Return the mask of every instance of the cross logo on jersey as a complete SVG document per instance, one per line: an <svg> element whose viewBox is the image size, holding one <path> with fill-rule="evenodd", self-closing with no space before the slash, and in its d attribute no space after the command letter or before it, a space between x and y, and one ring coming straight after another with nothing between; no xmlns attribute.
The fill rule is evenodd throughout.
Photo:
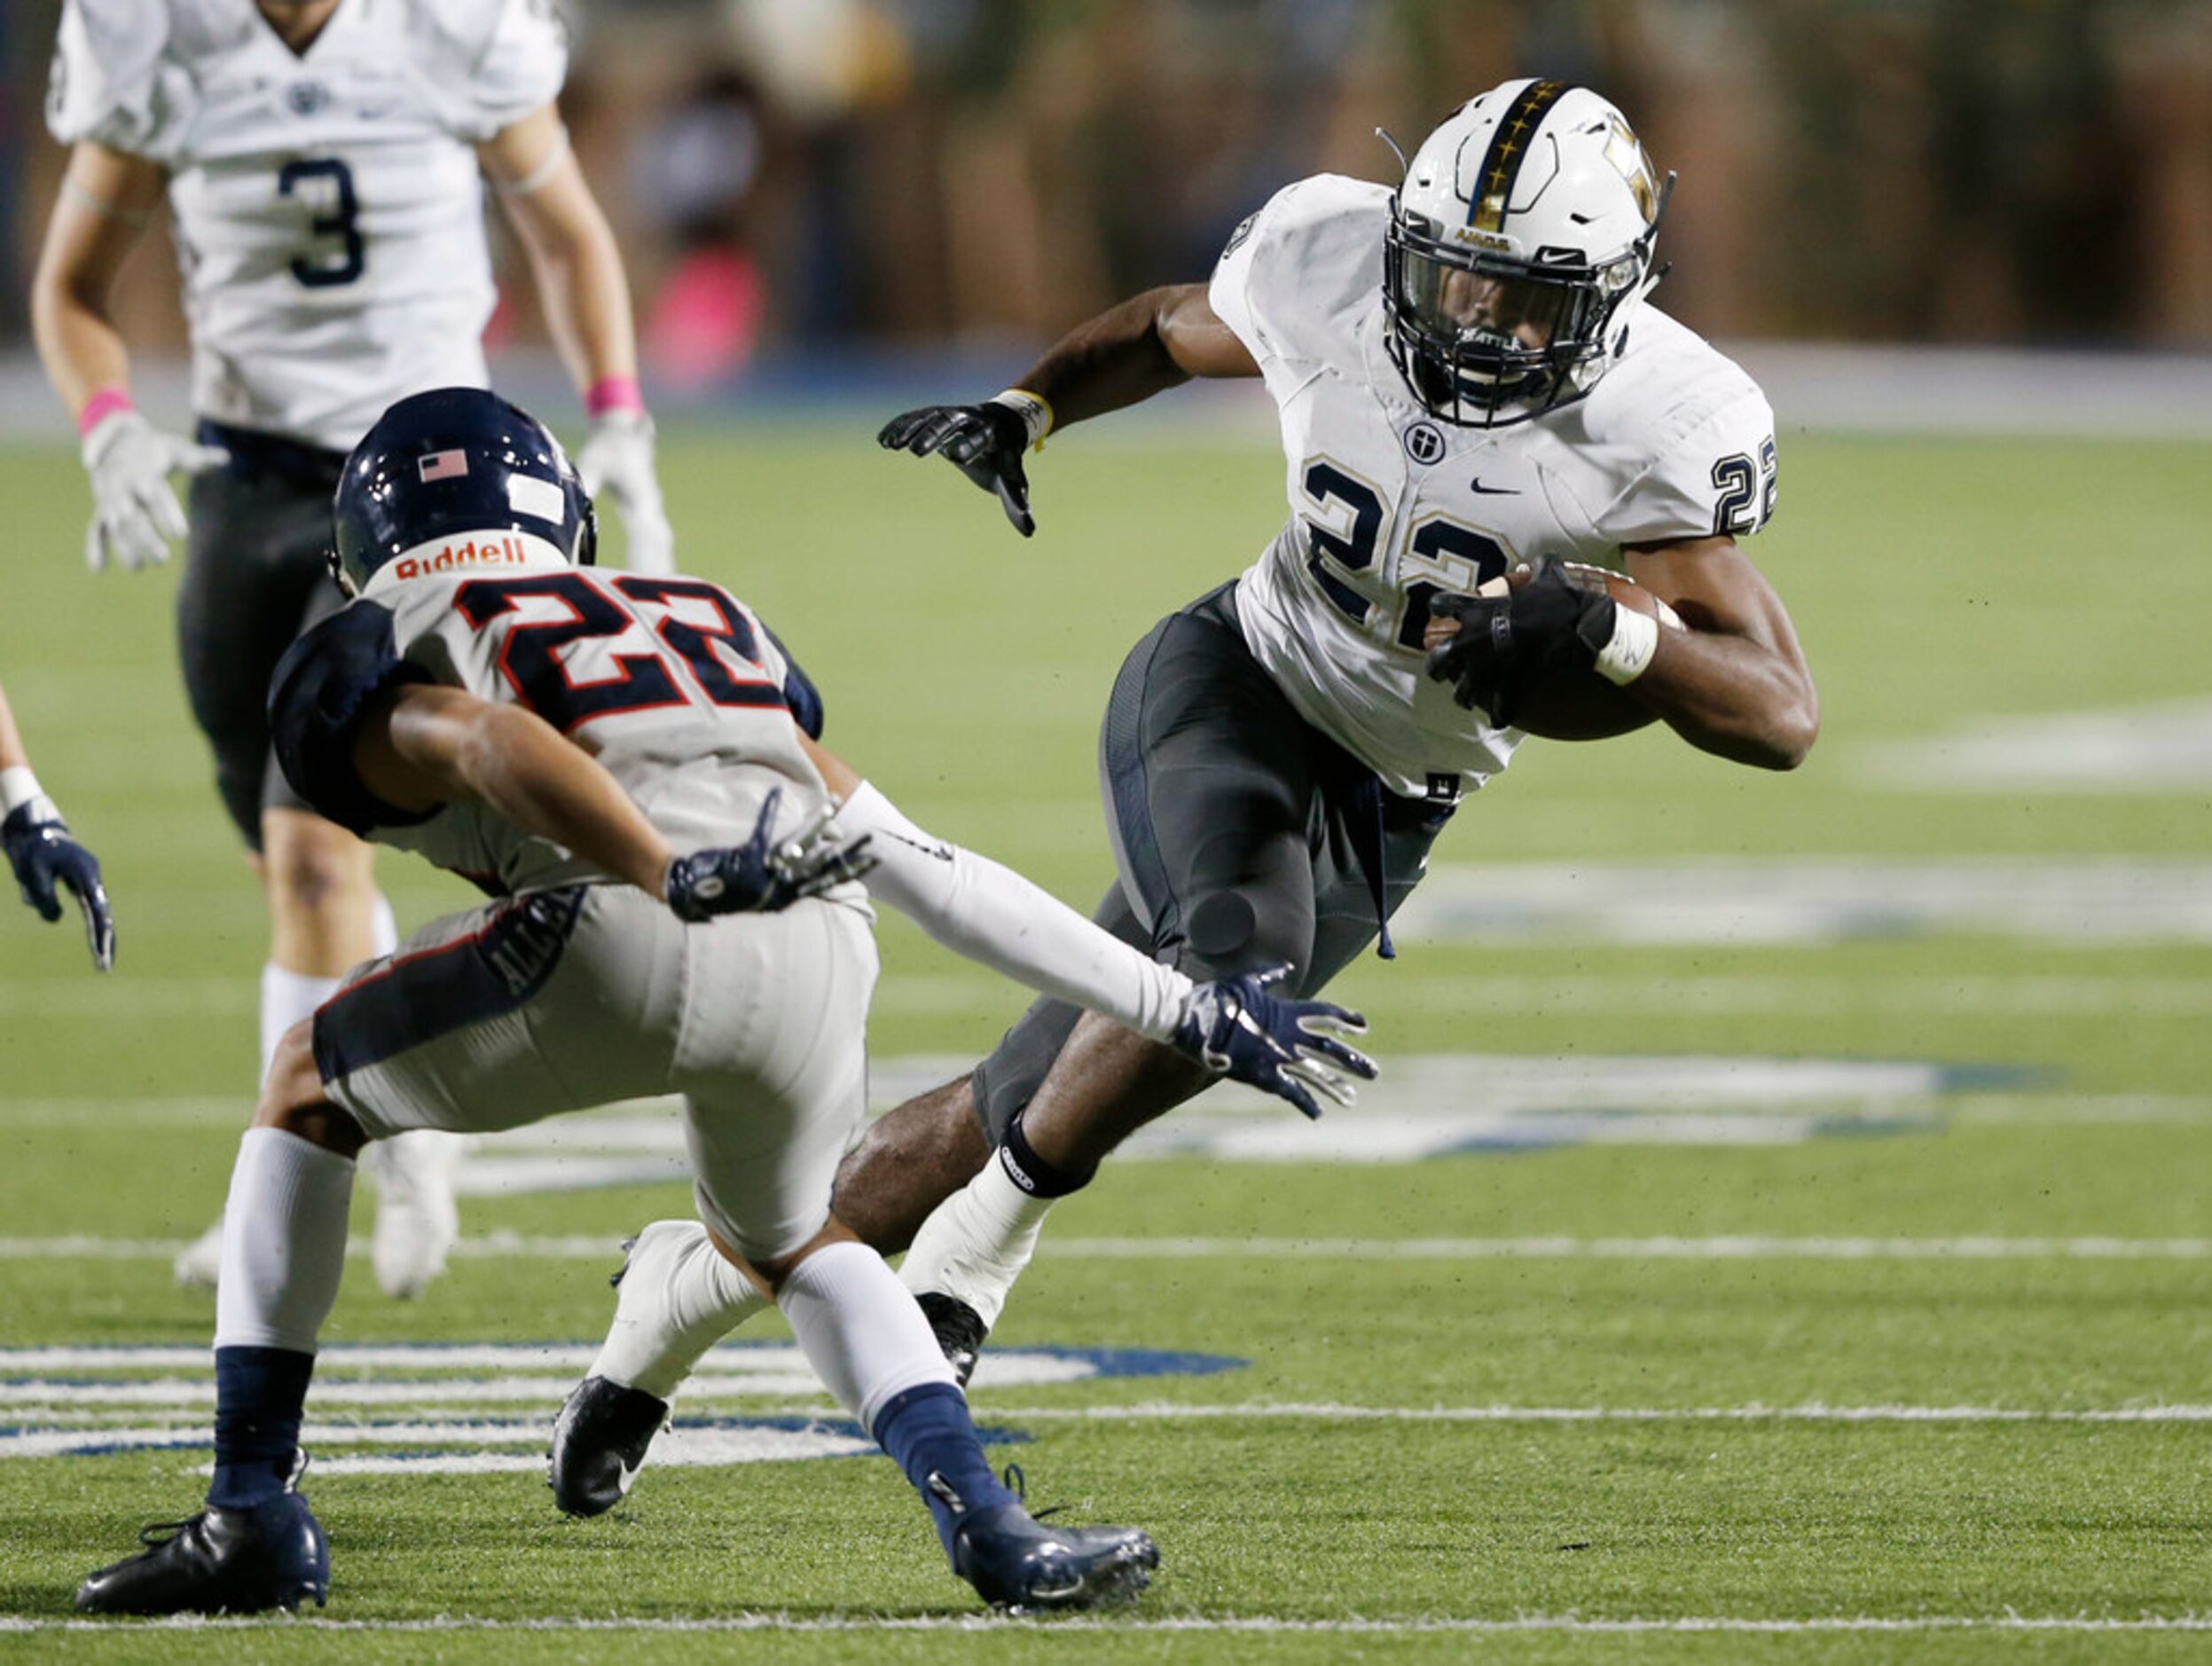
<svg viewBox="0 0 2212 1666"><path fill-rule="evenodd" d="M1440 430L1433 424L1425 420L1416 422L1403 432L1403 443L1408 456L1416 462L1425 466L1434 463L1445 454L1446 442Z"/></svg>

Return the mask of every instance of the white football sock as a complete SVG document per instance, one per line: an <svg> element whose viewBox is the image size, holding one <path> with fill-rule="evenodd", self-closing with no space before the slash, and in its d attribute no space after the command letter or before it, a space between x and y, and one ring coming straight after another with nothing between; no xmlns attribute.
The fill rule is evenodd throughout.
<svg viewBox="0 0 2212 1666"><path fill-rule="evenodd" d="M399 940L395 913L388 899L380 891L373 893L372 916L372 958L380 957L391 954L396 949Z"/></svg>
<svg viewBox="0 0 2212 1666"><path fill-rule="evenodd" d="M769 1299L716 1250L704 1226L695 1222L669 1221L652 1222L639 1234L622 1274L616 1316L607 1339L588 1372L669 1401L704 1354L727 1333L770 1305Z"/></svg>
<svg viewBox="0 0 2212 1666"><path fill-rule="evenodd" d="M365 1165L377 1186L378 1205L372 1240L372 1262L379 1285L387 1294L402 1300L418 1296L446 1270L448 1255L460 1235L455 1183L467 1137L443 1130L416 1128L378 1141L365 1151Z"/></svg>
<svg viewBox="0 0 2212 1666"><path fill-rule="evenodd" d="M263 965L261 980L260 1024L261 1080L265 1081L281 1038L294 1025L308 1018L337 991L343 979L293 972L270 962Z"/></svg>
<svg viewBox="0 0 2212 1666"><path fill-rule="evenodd" d="M892 1396L931 1382L955 1386L955 1377L913 1296L872 1248L849 1240L831 1244L810 1254L785 1280L776 1300L808 1361L838 1402L872 1434L875 1415Z"/></svg>
<svg viewBox="0 0 2212 1666"><path fill-rule="evenodd" d="M316 1352L320 1327L335 1301L344 1264L355 1163L285 1129L255 1127L243 1136L225 1210L222 1268L217 1293L215 1344Z"/></svg>
<svg viewBox="0 0 2212 1666"><path fill-rule="evenodd" d="M975 1309L987 1329L995 1325L1012 1287L1031 1258L1045 1219L1055 1199L1037 1198L1014 1184L995 1152L967 1186L947 1197L921 1226L907 1253L899 1275L906 1287L917 1295L933 1292L956 1297Z"/></svg>
<svg viewBox="0 0 2212 1666"><path fill-rule="evenodd" d="M262 974L260 1018L261 1079L265 1081L278 1041L292 1026L308 1018L338 989L343 978L293 972L271 962L265 963ZM396 917L388 899L380 892L373 894L372 908L372 957L391 954L398 943Z"/></svg>

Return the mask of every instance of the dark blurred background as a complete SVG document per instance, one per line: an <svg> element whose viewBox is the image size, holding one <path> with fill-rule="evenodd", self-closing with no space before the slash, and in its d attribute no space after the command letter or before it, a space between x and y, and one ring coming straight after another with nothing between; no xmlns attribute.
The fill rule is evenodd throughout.
<svg viewBox="0 0 2212 1666"><path fill-rule="evenodd" d="M1320 169L1390 180L1397 167L1372 130L1387 126L1409 147L1460 98L1511 75L1539 74L1590 83L1624 107L1660 165L1682 176L1662 250L1675 261L1664 303L1697 328L1729 339L2212 348L2212 4L2182 0L568 0L578 42L565 103L583 161L628 247L651 377L666 390L712 395L769 362L856 363L947 343L985 355L1021 352L1130 291L1204 274L1228 230L1279 185ZM0 348L22 345L24 286L61 159L40 116L59 0L5 0L0 10ZM134 264L123 310L134 342L179 343L172 255L159 239ZM493 326L501 344L527 349L543 338L524 283Z"/></svg>

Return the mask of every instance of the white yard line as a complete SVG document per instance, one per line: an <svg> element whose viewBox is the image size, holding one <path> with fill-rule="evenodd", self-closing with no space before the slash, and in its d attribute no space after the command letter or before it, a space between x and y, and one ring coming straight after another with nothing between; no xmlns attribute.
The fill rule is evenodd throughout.
<svg viewBox="0 0 2212 1666"><path fill-rule="evenodd" d="M1701 1406L1384 1405L1261 1401L1198 1404L1160 1401L1090 1406L1008 1406L979 1389L977 1411L989 1424L1274 1420L1334 1423L1492 1424L1659 1424L2194 1425L2212 1423L2212 1404L2172 1403L2080 1408L2044 1408L1980 1405L1825 1404ZM75 1405L27 1403L7 1407L8 1420L75 1426L35 1428L0 1437L0 1457L55 1457L96 1445L205 1445L205 1406L212 1403L212 1388L145 1399L153 1416L177 1421L106 1425L90 1422L82 1395ZM544 1426L536 1420L460 1415L444 1422L416 1411L414 1421L316 1423L306 1439L330 1446L422 1443L493 1446L543 1440ZM394 1403L509 1404L534 1399L548 1409L557 1404L573 1381L550 1379L527 1387L509 1382L439 1384L445 1390L480 1387L491 1391L480 1396L460 1392L396 1394L383 1397ZM715 1421L698 1421L701 1402L795 1390L775 1382L748 1388L725 1380L701 1393L689 1385L674 1427L710 1431ZM741 1421L804 1419L837 1421L843 1415L825 1399L749 1406ZM324 1403L360 1403L355 1396L325 1393L318 1384L315 1395ZM420 1390L420 1382L388 1387Z"/></svg>
<svg viewBox="0 0 2212 1666"><path fill-rule="evenodd" d="M1055 1259L1133 1260L1274 1259L1392 1261L1573 1260L1619 1261L2193 1261L2212 1258L2212 1238L2173 1238L1963 1236L1941 1238L1746 1235L1697 1237L1333 1238L1044 1238L1039 1253ZM497 1233L460 1238L451 1253L461 1260L619 1261L619 1239L611 1234L536 1237ZM187 1240L72 1237L0 1239L0 1261L76 1260L106 1261L168 1260L187 1246ZM349 1254L367 1255L367 1238L351 1240Z"/></svg>
<svg viewBox="0 0 2212 1666"><path fill-rule="evenodd" d="M2119 1408L2047 1409L1963 1405L1830 1405L1816 1403L1788 1406L1747 1405L1716 1407L1369 1406L1329 1403L1250 1402L1228 1404L1183 1404L1155 1401L1116 1407L1010 1407L979 1398L978 1411L994 1423L1262 1419L1356 1422L1462 1423L1896 1423L1966 1424L1975 1423L2196 1424L2212 1422L2212 1404L2160 1404Z"/></svg>
<svg viewBox="0 0 2212 1666"><path fill-rule="evenodd" d="M511 1619L451 1615L387 1621L303 1617L247 1618L185 1616L125 1623L0 1616L0 1633L92 1631L123 1635L149 1631L298 1630L377 1632L569 1632L774 1633L903 1631L967 1633L1017 1629L1043 1638L1070 1630L1121 1633L1300 1633L1353 1635L1559 1633L1611 1635L1656 1633L1781 1634L1809 1633L2034 1632L2074 1633L2195 1632L2212 1631L2212 1616L2192 1614L2122 1617L1995 1615L1784 1617L1703 1615L1605 1619L1541 1615L1494 1618L1451 1617L1302 1619L1270 1615L1068 1617L1044 1622L980 1615L822 1616L771 1613L659 1617L541 1616Z"/></svg>

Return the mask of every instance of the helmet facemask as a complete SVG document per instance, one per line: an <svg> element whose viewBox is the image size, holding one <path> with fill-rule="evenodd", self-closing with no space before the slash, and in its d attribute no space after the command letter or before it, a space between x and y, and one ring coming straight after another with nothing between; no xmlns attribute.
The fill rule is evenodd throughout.
<svg viewBox="0 0 2212 1666"><path fill-rule="evenodd" d="M1588 264L1580 250L1539 250L1534 257L1448 240L1434 220L1408 211L1394 199L1385 240L1384 303L1391 354L1423 405L1440 419L1462 426L1491 427L1526 420L1587 391L1619 345L1611 327L1626 303L1649 290L1645 279L1658 219L1633 248L1603 264Z"/></svg>

